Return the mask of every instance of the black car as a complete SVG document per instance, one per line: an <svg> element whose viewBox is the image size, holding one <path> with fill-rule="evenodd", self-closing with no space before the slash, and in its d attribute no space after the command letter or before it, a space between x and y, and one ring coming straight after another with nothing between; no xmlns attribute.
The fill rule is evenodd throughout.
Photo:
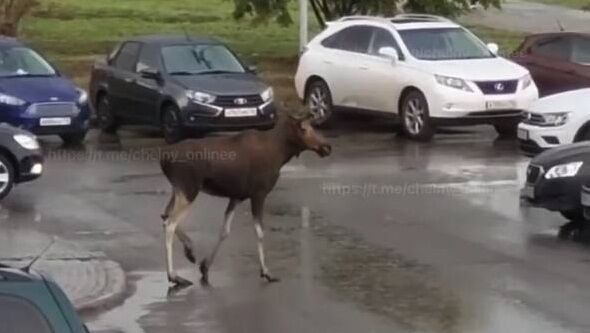
<svg viewBox="0 0 590 333"><path fill-rule="evenodd" d="M146 36L128 40L116 46L108 56L105 63L96 63L93 69L90 86L91 101L95 107L99 124L104 131L115 131L120 124L146 124L160 126L168 142L175 142L191 134L200 134L208 130L226 130L250 128L272 128L277 118L273 99L273 90L256 76L254 68L246 67L226 45L216 39L166 36Z"/></svg>
<svg viewBox="0 0 590 333"><path fill-rule="evenodd" d="M43 170L43 159L39 144L36 137L29 132L25 131L4 123L0 124L0 199L4 198L11 190L14 184L30 181L40 176Z"/></svg>
<svg viewBox="0 0 590 333"><path fill-rule="evenodd" d="M590 142L581 142L562 146L545 151L532 159L527 169L525 186L521 191L521 198L527 203L533 206L559 212L566 218L572 221L578 221L583 219L583 210L580 202L582 185L590 182Z"/></svg>
<svg viewBox="0 0 590 333"><path fill-rule="evenodd" d="M13 268L0 264L0 332L39 333L88 333L88 330L78 316L74 308L60 287L53 281L41 275Z"/></svg>

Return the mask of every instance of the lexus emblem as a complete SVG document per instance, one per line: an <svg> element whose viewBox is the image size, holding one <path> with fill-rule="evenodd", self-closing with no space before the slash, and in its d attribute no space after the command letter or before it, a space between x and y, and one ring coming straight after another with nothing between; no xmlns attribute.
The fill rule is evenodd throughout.
<svg viewBox="0 0 590 333"><path fill-rule="evenodd" d="M505 87L503 83L497 83L494 85L494 89L499 92L500 92L504 91Z"/></svg>
<svg viewBox="0 0 590 333"><path fill-rule="evenodd" d="M239 105L244 105L248 103L248 100L244 98L238 98L234 99L234 104Z"/></svg>

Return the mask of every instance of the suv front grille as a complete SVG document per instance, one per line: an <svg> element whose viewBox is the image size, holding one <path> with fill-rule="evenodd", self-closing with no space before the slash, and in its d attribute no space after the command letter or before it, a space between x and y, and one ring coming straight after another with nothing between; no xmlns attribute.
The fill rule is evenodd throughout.
<svg viewBox="0 0 590 333"><path fill-rule="evenodd" d="M511 94L515 93L518 85L518 80L506 80L504 81L476 81L475 83L484 94L489 95Z"/></svg>
<svg viewBox="0 0 590 333"><path fill-rule="evenodd" d="M529 165L527 169L526 178L526 182L530 184L535 184L538 180L543 174L543 170L542 167L534 165Z"/></svg>
<svg viewBox="0 0 590 333"><path fill-rule="evenodd" d="M244 95L242 96L217 96L213 104L217 106L224 107L233 107L237 108L242 107L257 107L264 103L260 95Z"/></svg>
<svg viewBox="0 0 590 333"><path fill-rule="evenodd" d="M60 102L56 103L41 103L33 104L29 106L26 112L28 114L40 117L50 117L73 116L77 116L80 110L75 103Z"/></svg>

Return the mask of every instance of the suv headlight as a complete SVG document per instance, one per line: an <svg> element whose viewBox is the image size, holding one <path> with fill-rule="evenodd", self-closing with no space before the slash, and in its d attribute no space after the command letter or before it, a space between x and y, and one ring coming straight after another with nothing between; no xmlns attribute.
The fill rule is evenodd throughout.
<svg viewBox="0 0 590 333"><path fill-rule="evenodd" d="M451 77L439 75L435 75L436 82L444 86L450 87L461 90L469 92L473 92L473 90L467 85L466 81L460 78Z"/></svg>
<svg viewBox="0 0 590 333"><path fill-rule="evenodd" d="M521 90L527 89L533 82L533 80L530 74L528 74L526 75L520 79L521 85Z"/></svg>
<svg viewBox="0 0 590 333"><path fill-rule="evenodd" d="M21 106L25 104L26 102L23 100L19 98L9 95L1 93L0 94L0 104L3 104L17 106Z"/></svg>
<svg viewBox="0 0 590 333"><path fill-rule="evenodd" d="M32 150L37 149L40 147L38 142L36 138L32 136L24 134L17 134L13 136L13 139L22 147L26 149Z"/></svg>
<svg viewBox="0 0 590 333"><path fill-rule="evenodd" d="M272 88L270 87L267 89L260 95L262 99L265 103L272 100L274 96L274 92Z"/></svg>
<svg viewBox="0 0 590 333"><path fill-rule="evenodd" d="M190 99L196 102L204 104L211 104L217 98L214 95L202 92L194 91L189 91L191 90L187 91L186 96Z"/></svg>
<svg viewBox="0 0 590 333"><path fill-rule="evenodd" d="M79 88L76 88L76 90L78 94L78 104L86 104L88 100L88 96L87 92L83 89Z"/></svg>
<svg viewBox="0 0 590 333"><path fill-rule="evenodd" d="M569 112L557 112L553 113L549 113L543 114L543 125L546 126L560 126L566 123L568 119L568 116Z"/></svg>
<svg viewBox="0 0 590 333"><path fill-rule="evenodd" d="M572 177L576 175L583 164L583 161L577 161L575 162L571 162L566 164L562 164L551 167L544 177L547 179L561 178L566 177Z"/></svg>

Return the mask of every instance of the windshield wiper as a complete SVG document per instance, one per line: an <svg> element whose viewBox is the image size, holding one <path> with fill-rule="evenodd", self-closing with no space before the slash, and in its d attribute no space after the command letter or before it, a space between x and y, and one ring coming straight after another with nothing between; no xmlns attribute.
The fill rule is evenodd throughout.
<svg viewBox="0 0 590 333"><path fill-rule="evenodd" d="M167 74L172 75L182 75L186 76L200 74L198 73L186 71L173 71L175 72L170 72Z"/></svg>
<svg viewBox="0 0 590 333"><path fill-rule="evenodd" d="M197 73L200 75L213 74L218 74L235 73L241 73L236 71L220 70L211 70L209 71L205 71Z"/></svg>
<svg viewBox="0 0 590 333"><path fill-rule="evenodd" d="M57 75L55 74L35 74L28 73L24 74L17 74L1 75L0 77L7 78L26 77L53 77Z"/></svg>

